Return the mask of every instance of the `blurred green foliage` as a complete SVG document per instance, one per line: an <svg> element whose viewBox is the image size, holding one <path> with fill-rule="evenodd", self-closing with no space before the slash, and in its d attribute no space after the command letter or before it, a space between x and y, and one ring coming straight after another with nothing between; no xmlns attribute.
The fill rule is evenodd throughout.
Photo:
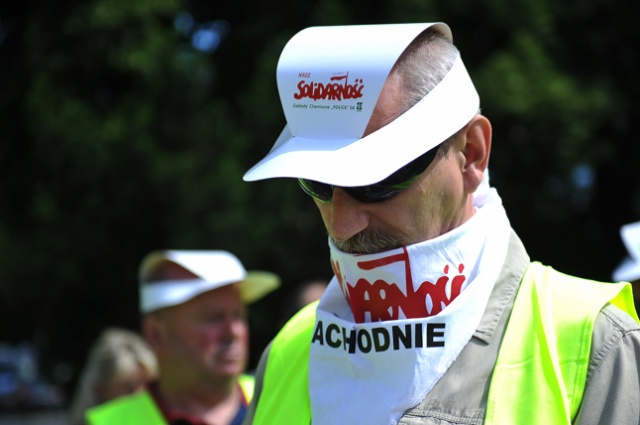
<svg viewBox="0 0 640 425"><path fill-rule="evenodd" d="M615 8L601 0L552 2L536 0L442 0L266 1L253 4L194 0L99 0L48 2L42 0L0 5L0 249L0 341L35 341L42 354L42 370L71 387L75 376L55 375L55 365L68 364L77 372L93 339L107 324L137 328L137 266L143 255L154 249L227 249L237 254L248 268L273 270L282 276L284 289L252 307L253 363L275 331L284 292L303 279L330 276L326 234L315 208L291 179L244 183L241 175L270 149L284 123L275 84L275 68L282 46L300 29L312 25L447 21L481 95L483 111L495 126L490 176L503 197L513 225L528 246L531 256L569 273L606 280L625 252L618 236L619 226L640 218L640 179L637 172L640 147L631 124L640 121L640 112L633 103L640 95L638 82L640 29L635 21L640 5L632 2ZM221 42L216 49L197 49L193 42L197 31L212 22L222 23ZM186 16L194 19L187 27L176 24Z"/></svg>

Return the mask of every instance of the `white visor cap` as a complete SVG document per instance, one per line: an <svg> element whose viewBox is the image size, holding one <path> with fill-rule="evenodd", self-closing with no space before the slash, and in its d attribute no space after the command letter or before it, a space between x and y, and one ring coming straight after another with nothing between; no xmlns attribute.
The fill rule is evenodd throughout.
<svg viewBox="0 0 640 425"><path fill-rule="evenodd" d="M205 292L235 283L239 283L241 298L245 304L256 301L279 287L280 283L279 277L272 273L264 271L255 271L247 272L238 258L229 252L220 250L208 251L190 251L168 250L166 251L155 251L147 255L143 260L139 268L140 291L140 311L144 314L166 307L178 305L188 301ZM182 267L197 276L197 278L151 281L148 278L152 271L166 261L172 262Z"/></svg>
<svg viewBox="0 0 640 425"><path fill-rule="evenodd" d="M621 227L620 234L624 244L627 249L629 256L625 258L613 272L613 281L634 281L640 279L640 221L634 223L628 224Z"/></svg>
<svg viewBox="0 0 640 425"><path fill-rule="evenodd" d="M308 28L295 35L284 48L277 65L277 81L279 93L287 124L267 156L243 175L245 182L280 177L304 178L334 185L352 187L377 183L429 150L435 147L466 125L479 110L479 96L459 55L443 80L421 100L390 123L373 133L363 136L386 79L396 61L412 41L426 29L433 26L452 43L452 33L445 23L407 24L319 27Z"/></svg>

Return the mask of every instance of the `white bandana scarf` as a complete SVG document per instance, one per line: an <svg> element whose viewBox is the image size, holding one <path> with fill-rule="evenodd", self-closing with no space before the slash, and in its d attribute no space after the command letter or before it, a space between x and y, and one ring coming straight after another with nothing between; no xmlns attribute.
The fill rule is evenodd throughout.
<svg viewBox="0 0 640 425"><path fill-rule="evenodd" d="M330 243L332 262L336 275L319 303L310 351L309 386L313 424L396 424L405 410L418 404L436 384L471 338L480 321L493 286L506 256L510 226L499 196L486 180L474 195L475 215L460 227L434 239L382 253L366 255L352 255L339 251Z"/></svg>

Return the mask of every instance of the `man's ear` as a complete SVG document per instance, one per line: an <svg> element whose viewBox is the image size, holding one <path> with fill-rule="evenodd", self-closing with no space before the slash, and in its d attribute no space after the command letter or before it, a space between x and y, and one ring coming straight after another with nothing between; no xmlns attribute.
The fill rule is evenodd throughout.
<svg viewBox="0 0 640 425"><path fill-rule="evenodd" d="M164 324L160 315L158 312L153 312L146 315L143 319L142 328L142 332L146 340L155 353L161 353L164 345L163 329Z"/></svg>
<svg viewBox="0 0 640 425"><path fill-rule="evenodd" d="M465 163L463 171L463 175L466 193L473 193L482 181L483 175L487 168L490 155L492 132L491 124L487 118L478 114L468 123L465 129L465 144L463 152L465 157Z"/></svg>

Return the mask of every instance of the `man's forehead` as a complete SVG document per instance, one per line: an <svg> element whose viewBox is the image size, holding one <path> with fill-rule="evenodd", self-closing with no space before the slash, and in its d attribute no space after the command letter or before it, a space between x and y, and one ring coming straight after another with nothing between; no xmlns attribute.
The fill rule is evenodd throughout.
<svg viewBox="0 0 640 425"><path fill-rule="evenodd" d="M246 304L242 301L240 283L236 282L204 292L183 304L188 305L197 306L202 311L219 311L238 308L244 309Z"/></svg>
<svg viewBox="0 0 640 425"><path fill-rule="evenodd" d="M394 72L385 82L363 136L370 134L383 127L391 122L404 112L402 108L404 99L401 90L401 83L397 75Z"/></svg>
<svg viewBox="0 0 640 425"><path fill-rule="evenodd" d="M142 280L148 282L158 282L172 280L188 280L198 278L198 276L175 262L165 259L159 261L145 272L144 276L142 276Z"/></svg>

